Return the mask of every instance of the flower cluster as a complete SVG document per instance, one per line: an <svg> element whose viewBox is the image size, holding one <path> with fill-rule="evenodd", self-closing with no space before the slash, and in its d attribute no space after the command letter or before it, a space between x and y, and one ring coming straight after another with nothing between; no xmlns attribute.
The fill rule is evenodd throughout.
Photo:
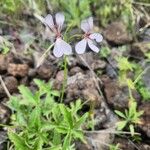
<svg viewBox="0 0 150 150"><path fill-rule="evenodd" d="M72 54L72 47L67 43L63 40L63 36L62 36L61 32L64 22L65 18L63 14L59 12L55 16L55 18L51 17L53 16L49 14L44 18L44 24L49 27L51 31L55 34L56 40L55 40L53 52L54 56L59 57L63 56L64 55L68 55ZM85 51L87 46L93 51L97 53L99 52L99 48L96 45L96 43L101 42L103 38L101 34L97 33L92 33L93 25L93 19L94 18L90 17L88 19L81 21L81 29L84 31L83 38L82 40L78 42L75 46L75 51L79 54L83 54Z"/></svg>

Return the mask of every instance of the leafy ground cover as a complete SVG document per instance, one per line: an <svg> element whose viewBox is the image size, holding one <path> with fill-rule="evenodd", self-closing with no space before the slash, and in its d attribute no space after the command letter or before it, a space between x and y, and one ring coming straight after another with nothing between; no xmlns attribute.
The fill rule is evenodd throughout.
<svg viewBox="0 0 150 150"><path fill-rule="evenodd" d="M139 0L134 1L128 0L107 0L103 1L95 0L30 0L1 0L0 3L0 150L108 150L150 150L150 53L150 4L149 0Z"/></svg>

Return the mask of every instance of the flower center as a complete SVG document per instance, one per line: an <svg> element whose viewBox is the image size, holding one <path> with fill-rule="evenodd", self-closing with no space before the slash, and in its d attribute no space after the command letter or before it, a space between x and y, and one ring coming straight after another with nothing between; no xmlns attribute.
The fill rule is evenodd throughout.
<svg viewBox="0 0 150 150"><path fill-rule="evenodd" d="M91 33L86 33L82 36L85 38L89 38L90 34Z"/></svg>

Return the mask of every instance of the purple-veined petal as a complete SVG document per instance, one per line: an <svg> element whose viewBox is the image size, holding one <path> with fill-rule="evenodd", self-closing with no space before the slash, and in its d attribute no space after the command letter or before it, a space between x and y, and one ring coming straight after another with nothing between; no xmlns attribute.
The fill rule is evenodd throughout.
<svg viewBox="0 0 150 150"><path fill-rule="evenodd" d="M82 20L81 23L81 29L86 33L88 33L90 30L90 26L88 22L88 20Z"/></svg>
<svg viewBox="0 0 150 150"><path fill-rule="evenodd" d="M89 39L88 40L88 45L90 48L92 50L97 53L99 52L99 48L95 45L94 46L94 41L93 41Z"/></svg>
<svg viewBox="0 0 150 150"><path fill-rule="evenodd" d="M88 19L88 23L91 31L93 28L93 17L89 17Z"/></svg>
<svg viewBox="0 0 150 150"><path fill-rule="evenodd" d="M53 53L55 57L59 57L63 56L63 50L61 48L61 42L60 38L58 38L55 43L53 51Z"/></svg>
<svg viewBox="0 0 150 150"><path fill-rule="evenodd" d="M93 19L94 18L90 17L89 18L81 21L81 29L86 33L91 32L93 28Z"/></svg>
<svg viewBox="0 0 150 150"><path fill-rule="evenodd" d="M103 40L103 36L101 34L97 33L94 33L89 36L92 40L93 39L97 41L95 42L101 42Z"/></svg>
<svg viewBox="0 0 150 150"><path fill-rule="evenodd" d="M86 39L83 39L75 45L75 51L79 54L83 54L84 53L86 49L87 41Z"/></svg>
<svg viewBox="0 0 150 150"><path fill-rule="evenodd" d="M56 23L58 27L58 30L61 31L65 18L63 13L60 12L55 15Z"/></svg>
<svg viewBox="0 0 150 150"><path fill-rule="evenodd" d="M46 24L50 29L51 27L51 31L52 30L55 28L52 15L48 14L44 19L44 24Z"/></svg>
<svg viewBox="0 0 150 150"><path fill-rule="evenodd" d="M66 42L60 38L59 38L61 49L63 52L63 54L68 55L72 54L72 49L70 45Z"/></svg>

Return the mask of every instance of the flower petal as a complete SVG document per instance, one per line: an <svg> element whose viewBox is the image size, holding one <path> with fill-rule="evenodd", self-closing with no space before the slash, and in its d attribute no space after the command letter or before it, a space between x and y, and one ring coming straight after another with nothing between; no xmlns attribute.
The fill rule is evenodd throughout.
<svg viewBox="0 0 150 150"><path fill-rule="evenodd" d="M63 13L60 12L55 15L56 23L58 27L58 30L61 31L65 18Z"/></svg>
<svg viewBox="0 0 150 150"><path fill-rule="evenodd" d="M44 19L44 23L50 28L53 30L55 28L52 15L48 14Z"/></svg>
<svg viewBox="0 0 150 150"><path fill-rule="evenodd" d="M63 52L63 54L68 55L72 54L72 49L70 45L66 42L60 38L59 38L61 49Z"/></svg>
<svg viewBox="0 0 150 150"><path fill-rule="evenodd" d="M81 23L81 29L86 33L90 31L90 26L87 20L82 20Z"/></svg>
<svg viewBox="0 0 150 150"><path fill-rule="evenodd" d="M85 52L87 43L86 39L83 39L75 45L75 51L79 54L83 54Z"/></svg>
<svg viewBox="0 0 150 150"><path fill-rule="evenodd" d="M94 41L93 41L89 39L88 40L88 45L90 48L92 50L97 53L99 52L99 48L95 45L94 46Z"/></svg>
<svg viewBox="0 0 150 150"><path fill-rule="evenodd" d="M91 31L93 28L93 17L89 17L88 19L88 23Z"/></svg>
<svg viewBox="0 0 150 150"><path fill-rule="evenodd" d="M89 36L92 40L93 39L97 41L95 42L101 42L103 40L103 36L101 34L97 33L94 33Z"/></svg>
<svg viewBox="0 0 150 150"><path fill-rule="evenodd" d="M86 33L91 32L93 28L93 19L94 18L90 17L89 18L81 21L81 29Z"/></svg>
<svg viewBox="0 0 150 150"><path fill-rule="evenodd" d="M63 50L61 48L61 42L60 38L58 38L55 43L53 51L54 56L57 57L61 57L63 54Z"/></svg>

